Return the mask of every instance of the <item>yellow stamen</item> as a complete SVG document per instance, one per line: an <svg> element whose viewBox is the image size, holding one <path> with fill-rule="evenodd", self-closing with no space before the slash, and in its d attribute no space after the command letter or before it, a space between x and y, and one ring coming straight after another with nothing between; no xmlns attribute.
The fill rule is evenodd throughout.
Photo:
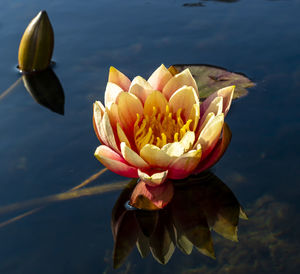
<svg viewBox="0 0 300 274"><path fill-rule="evenodd" d="M190 131L190 126L193 121L194 120L190 119L184 122L182 118L182 108L178 109L176 113L170 112L170 108L167 103L165 110L165 112L161 112L157 107L153 106L153 110L151 115L145 115L144 117L137 114L137 118L134 127L134 138L137 149L140 150L147 144L154 144L160 148L168 143L177 142L181 140L187 131Z"/></svg>

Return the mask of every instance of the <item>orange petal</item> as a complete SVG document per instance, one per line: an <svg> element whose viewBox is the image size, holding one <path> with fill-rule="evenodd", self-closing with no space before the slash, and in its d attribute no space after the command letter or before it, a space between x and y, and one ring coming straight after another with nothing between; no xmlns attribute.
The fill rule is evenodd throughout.
<svg viewBox="0 0 300 274"><path fill-rule="evenodd" d="M144 104L148 96L153 90L152 86L143 78L139 76L138 76L134 78L129 89L129 93L131 93L138 97L141 101Z"/></svg>
<svg viewBox="0 0 300 274"><path fill-rule="evenodd" d="M182 108L182 112L184 120L187 121L190 115L192 109L194 105L195 104L199 106L199 99L194 88L193 87L183 86L174 93L171 97L169 101L170 108L171 108L173 113L176 113L178 109Z"/></svg>
<svg viewBox="0 0 300 274"><path fill-rule="evenodd" d="M132 136L133 132L133 126L137 118L137 114L138 112L141 116L143 112L143 106L140 100L134 95L130 93L125 92L121 92L118 97L117 100L119 118L123 129L126 133L127 136Z"/></svg>
<svg viewBox="0 0 300 274"><path fill-rule="evenodd" d="M113 83L117 85L125 91L128 91L130 86L131 82L124 74L115 68L111 66L110 68L108 82L109 82Z"/></svg>
<svg viewBox="0 0 300 274"><path fill-rule="evenodd" d="M120 92L124 91L123 90L121 87L114 83L108 82L106 86L105 95L105 106L109 108L110 108L111 104L116 102L116 100Z"/></svg>
<svg viewBox="0 0 300 274"><path fill-rule="evenodd" d="M181 72L177 74L169 80L165 86L164 85L163 91L162 91L168 101L169 99L175 91L184 86L184 85L193 87L198 95L198 88L194 78L193 77L189 70L190 69L186 69Z"/></svg>
<svg viewBox="0 0 300 274"><path fill-rule="evenodd" d="M149 165L134 151L129 148L125 143L126 142L122 142L121 145L121 149L122 155L127 162L131 165L138 168L142 169L146 169L149 168Z"/></svg>
<svg viewBox="0 0 300 274"><path fill-rule="evenodd" d="M207 157L203 162L201 161L197 168L196 167L195 173L199 173L208 169L218 162L225 152L231 140L232 134L229 127L226 123L224 123L223 128L222 139L219 140L214 149Z"/></svg>
<svg viewBox="0 0 300 274"><path fill-rule="evenodd" d="M130 203L133 206L140 209L149 210L155 210L160 209L166 206L171 200L173 196L174 192L173 185L171 181L167 180L162 184L153 187L148 185L144 182L140 181L135 188L131 196Z"/></svg>
<svg viewBox="0 0 300 274"><path fill-rule="evenodd" d="M151 85L153 89L157 90L162 91L167 82L173 77L169 70L162 64L162 65L155 70L149 78L148 81Z"/></svg>
<svg viewBox="0 0 300 274"><path fill-rule="evenodd" d="M136 178L138 177L137 168L131 166L127 164L125 160L117 153L108 147L107 146L101 145L96 150L94 155L102 164L110 170L119 175L132 178Z"/></svg>
<svg viewBox="0 0 300 274"><path fill-rule="evenodd" d="M147 98L144 105L144 114L147 115L151 116L153 111L153 107L157 107L156 108L158 111L158 113L165 113L166 109L167 101L164 96L160 91L152 91L150 95Z"/></svg>

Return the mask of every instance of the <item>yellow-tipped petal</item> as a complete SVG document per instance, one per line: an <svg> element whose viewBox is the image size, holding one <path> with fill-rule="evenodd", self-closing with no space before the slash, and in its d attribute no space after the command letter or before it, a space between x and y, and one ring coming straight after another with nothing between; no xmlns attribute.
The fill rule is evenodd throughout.
<svg viewBox="0 0 300 274"><path fill-rule="evenodd" d="M114 83L120 87L125 91L128 91L130 86L131 82L127 77L126 75L125 75L121 72L112 66L110 68L108 82Z"/></svg>
<svg viewBox="0 0 300 274"><path fill-rule="evenodd" d="M163 93L167 99L167 100L171 97L173 93L184 85L193 87L195 90L198 97L198 88L196 83L192 75L189 70L190 69L185 69L185 70L177 74L167 82L167 83L163 89Z"/></svg>
<svg viewBox="0 0 300 274"><path fill-rule="evenodd" d="M172 109L173 113L176 113L178 109L182 109L182 113L185 120L186 122L188 119L194 104L200 105L199 104L199 99L194 88L193 87L183 86L174 93L171 97L169 101L170 108Z"/></svg>
<svg viewBox="0 0 300 274"><path fill-rule="evenodd" d="M155 107L156 108L158 113L164 113L166 109L167 103L167 101L162 93L158 91L153 91L147 98L144 105L144 115L146 115L151 116L153 112L153 107Z"/></svg>
<svg viewBox="0 0 300 274"><path fill-rule="evenodd" d="M129 89L129 92L135 95L144 103L145 103L147 97L153 90L152 86L143 78L140 76L138 76L134 78Z"/></svg>
<svg viewBox="0 0 300 274"><path fill-rule="evenodd" d="M162 172L156 173L155 173L150 176L146 173L145 173L140 170L138 170L138 174L139 178L147 184L151 186L155 186L160 184L164 182L167 177L168 172L167 170Z"/></svg>
<svg viewBox="0 0 300 274"><path fill-rule="evenodd" d="M22 37L19 48L18 60L19 62L19 67L21 70L26 72L39 71L46 69L50 64L54 46L54 35L52 27L46 11L41 11L30 23L26 29Z"/></svg>
<svg viewBox="0 0 300 274"><path fill-rule="evenodd" d="M110 82L108 82L106 87L105 94L105 106L109 108L110 108L111 104L116 102L116 100L120 92L124 91L123 90L121 87L114 83Z"/></svg>
<svg viewBox="0 0 300 274"><path fill-rule="evenodd" d="M167 168L172 159L168 154L160 149L156 146L148 144L146 144L140 151L140 156L148 163L152 166L157 167L163 168Z"/></svg>
<svg viewBox="0 0 300 274"><path fill-rule="evenodd" d="M143 169L149 168L149 165L135 152L128 147L125 142L122 142L121 145L121 151L122 155L127 162L131 165L138 168Z"/></svg>
<svg viewBox="0 0 300 274"><path fill-rule="evenodd" d="M121 92L118 97L117 101L119 118L123 129L130 132L133 130L133 126L136 120L137 114L137 113L141 115L143 114L143 106L140 100L134 95L130 93L125 92Z"/></svg>
<svg viewBox="0 0 300 274"><path fill-rule="evenodd" d="M148 81L151 85L153 88L153 89L161 91L169 80L172 78L172 75L168 69L162 64L161 66L157 68L149 78Z"/></svg>

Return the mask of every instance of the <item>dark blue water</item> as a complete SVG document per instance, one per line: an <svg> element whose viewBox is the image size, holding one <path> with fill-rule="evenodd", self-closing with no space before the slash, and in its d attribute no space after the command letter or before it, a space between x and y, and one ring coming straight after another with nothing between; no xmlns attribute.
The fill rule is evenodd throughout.
<svg viewBox="0 0 300 274"><path fill-rule="evenodd" d="M92 103L98 99L103 100L109 65L113 65L132 78L136 75L148 77L154 69L160 65L203 63L224 67L231 71L242 72L256 82L256 87L250 89L247 97L235 101L226 119L232 130L233 138L228 150L213 172L230 187L249 215L249 221L241 221L239 228L239 243L233 243L213 233L217 260L212 260L195 251L188 257L176 251L167 266L161 266L150 256L142 260L135 249L118 273L151 273L155 271L170 273L296 273L300 266L299 250L299 184L300 124L299 120L300 60L300 24L299 20L300 4L299 0L279 1L256 0L226 1L151 0L147 1L76 1L13 1L3 0L0 4L0 33L1 41L0 92L4 91L20 77L15 70L19 41L29 21L42 9L47 10L55 32L55 47L53 59L57 62L54 70L63 87L65 96L65 115L61 116L36 103L25 89L22 82L0 102L0 206L11 204L66 191L100 170L102 166L92 155L99 144L92 127ZM111 211L119 195L118 191L96 196L57 203L0 229L0 273L112 273L112 258L113 240L110 228ZM124 179L107 171L90 185L98 185L115 182ZM23 211L1 216L1 222L13 217ZM190 7L183 4L199 2L204 6Z"/></svg>

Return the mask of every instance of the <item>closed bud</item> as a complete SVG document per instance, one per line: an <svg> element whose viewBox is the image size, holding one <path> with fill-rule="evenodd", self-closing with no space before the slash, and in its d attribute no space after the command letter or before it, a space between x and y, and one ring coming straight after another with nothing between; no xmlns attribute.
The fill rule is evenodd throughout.
<svg viewBox="0 0 300 274"><path fill-rule="evenodd" d="M19 47L18 61L20 70L26 72L40 71L46 69L50 64L54 46L54 32L47 14L46 11L40 11L36 17L32 20L26 29L22 37Z"/></svg>

